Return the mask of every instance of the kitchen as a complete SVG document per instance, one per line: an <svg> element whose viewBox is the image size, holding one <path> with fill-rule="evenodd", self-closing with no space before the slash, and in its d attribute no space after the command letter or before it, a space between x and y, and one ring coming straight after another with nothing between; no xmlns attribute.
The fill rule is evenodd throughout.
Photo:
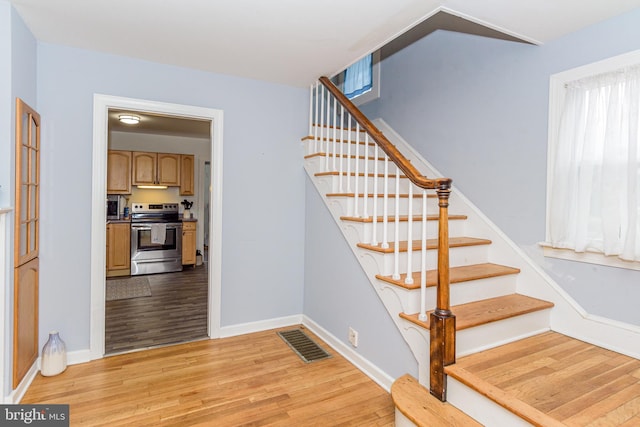
<svg viewBox="0 0 640 427"><path fill-rule="evenodd" d="M210 121L110 109L108 139L107 182L105 354L113 354L207 337L207 295L208 273L207 265L209 198L210 163Z"/></svg>

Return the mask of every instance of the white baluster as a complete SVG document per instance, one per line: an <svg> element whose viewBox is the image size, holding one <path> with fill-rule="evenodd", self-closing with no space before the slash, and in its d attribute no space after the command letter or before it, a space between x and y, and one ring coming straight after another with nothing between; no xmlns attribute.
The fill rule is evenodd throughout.
<svg viewBox="0 0 640 427"><path fill-rule="evenodd" d="M363 218L369 218L368 211L368 186L369 188L368 182L369 160L368 151L369 137L368 133L365 133L364 148L364 177L363 200Z"/></svg>
<svg viewBox="0 0 640 427"><path fill-rule="evenodd" d="M334 97L333 120L333 149L332 172L337 170L336 164L337 152L337 116L338 102L336 97Z"/></svg>
<svg viewBox="0 0 640 427"><path fill-rule="evenodd" d="M388 237L388 168L389 160L385 153L384 166L384 174L383 181L384 185L383 204L383 237L381 247L385 249L389 248Z"/></svg>
<svg viewBox="0 0 640 427"><path fill-rule="evenodd" d="M350 113L348 113L347 140L347 192L352 192L352 180L351 173L352 169L351 148L351 121L352 117Z"/></svg>
<svg viewBox="0 0 640 427"><path fill-rule="evenodd" d="M423 189L422 202L422 232L421 255L421 292L419 320L422 321L427 321L426 308L426 289L427 251L427 191Z"/></svg>
<svg viewBox="0 0 640 427"><path fill-rule="evenodd" d="M343 174L344 170L343 166L344 158L344 135L343 137L344 131L344 106L341 105L340 124L340 150L339 173L339 192L342 193L344 192L343 181Z"/></svg>
<svg viewBox="0 0 640 427"><path fill-rule="evenodd" d="M378 158L378 147L377 142L374 146L374 174L373 205L372 233L370 245L377 245L377 229L378 201L377 203L378 195L378 182L379 180L378 175L379 171Z"/></svg>
<svg viewBox="0 0 640 427"><path fill-rule="evenodd" d="M318 153L318 113L319 107L318 109L319 97L319 82L316 82L315 89L315 100L314 102L315 106L314 117L315 115L314 122L314 153Z"/></svg>
<svg viewBox="0 0 640 427"><path fill-rule="evenodd" d="M412 231L413 219L412 215L413 197L413 185L411 182L409 186L408 201L408 212L407 239L408 243L407 254L407 273L405 279L405 284L409 285L413 284L412 267ZM399 183L399 174L397 180Z"/></svg>
<svg viewBox="0 0 640 427"><path fill-rule="evenodd" d="M313 112L313 101L314 97L313 96L313 92L314 84L310 85L310 89L309 112L309 130L308 135L311 136L312 134Z"/></svg>
<svg viewBox="0 0 640 427"><path fill-rule="evenodd" d="M359 197L359 161L360 143L359 145L360 137L360 126L358 122L356 122L356 130L355 153L355 174L354 183L355 187L354 191L355 199L355 204L354 217L359 217L359 201L358 203Z"/></svg>
<svg viewBox="0 0 640 427"><path fill-rule="evenodd" d="M324 124L324 95L325 89L323 85L321 86L320 107L320 123L317 125L320 126L319 135L319 147L321 153L323 146Z"/></svg>
<svg viewBox="0 0 640 427"><path fill-rule="evenodd" d="M399 267L399 248L400 244L399 231L399 216L400 208L399 210L400 200L399 183L400 171L398 167L396 166L395 200L395 214L394 212L395 220L394 229L395 233L394 246L394 271L391 277L395 280L400 280ZM411 242L407 242L409 246Z"/></svg>
<svg viewBox="0 0 640 427"><path fill-rule="evenodd" d="M326 126L327 124L325 135L325 171L329 171L330 143L329 138L330 140L330 126L331 116L330 112L331 108L331 98L333 95L327 90L326 114Z"/></svg>

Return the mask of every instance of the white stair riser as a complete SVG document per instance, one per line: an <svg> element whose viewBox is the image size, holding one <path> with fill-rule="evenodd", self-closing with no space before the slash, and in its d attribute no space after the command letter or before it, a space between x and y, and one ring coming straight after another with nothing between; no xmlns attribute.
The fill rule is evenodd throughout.
<svg viewBox="0 0 640 427"><path fill-rule="evenodd" d="M456 334L456 358L499 346L541 333L549 330L549 314L550 310L546 309L501 320L462 330L458 330ZM420 329L425 339L429 339L430 330L425 329ZM408 325L413 323L403 319ZM452 310L455 316L455 306Z"/></svg>
<svg viewBox="0 0 640 427"><path fill-rule="evenodd" d="M341 204L337 212L342 216L355 216L356 212L360 216L364 216L365 210L365 201L366 203L366 212L368 217L374 215L374 202L373 197L357 197L357 211L356 209L356 197L334 196L331 197L326 197L329 205ZM400 215L406 215L409 211L409 203L408 198L404 197L399 199L398 204ZM422 204L420 199L414 198L411 211L413 215L422 215ZM396 200L394 196L387 199L387 215L395 215ZM377 216L382 216L384 211L384 198L378 197L375 202L377 206L376 212ZM432 203L427 203L427 215L438 215L437 206Z"/></svg>
<svg viewBox="0 0 640 427"><path fill-rule="evenodd" d="M451 267L487 262L487 245L472 246L457 248L451 248L449 256L449 262ZM376 271L385 276L393 274L394 270L394 253L389 253L385 254L360 248L359 250L360 258L370 258L376 266ZM437 250L428 250L426 258L427 269L435 269L437 265ZM412 270L419 270L421 267L421 251L412 251ZM401 252L398 257L399 261L399 273L405 273L407 269L407 262L408 254L405 252Z"/></svg>
<svg viewBox="0 0 640 427"><path fill-rule="evenodd" d="M367 243L371 243L373 235L374 223L361 223L354 221L343 221L343 229L348 233L355 233L355 237L358 242ZM412 221L412 234L409 238L408 233L409 225L407 221L400 221L398 225L399 235L400 240L422 240L422 221ZM449 236L460 236L464 235L465 227L465 220L453 220L449 222ZM427 222L427 239L434 239L438 237L438 221L431 220ZM395 240L395 222L388 222L387 227L387 238L390 243ZM380 222L376 222L375 226L377 243L383 240L384 223Z"/></svg>
<svg viewBox="0 0 640 427"><path fill-rule="evenodd" d="M529 427L532 425L518 416L455 379L449 375L447 378L447 399L448 403L458 408L470 416L483 425L495 427Z"/></svg>
<svg viewBox="0 0 640 427"><path fill-rule="evenodd" d="M375 165L377 162L378 168L377 174L384 174L384 163L383 159L379 159L376 163L372 156L363 159L364 153L360 152L357 161L353 152L351 158L343 158L342 172L351 173L357 172L360 173L375 173ZM340 171L340 157L335 157L335 164L334 161L334 156L331 155L327 156L315 156L306 160L317 163L313 172L336 172ZM395 176L397 172L397 169L393 163L389 162L387 173L390 176Z"/></svg>
<svg viewBox="0 0 640 427"><path fill-rule="evenodd" d="M330 176L322 176L318 177L322 184L321 188L326 189L326 193L340 193L353 192L355 189L356 176L342 176L342 188L340 185L340 177L335 174ZM381 177L375 178L371 176L366 179L366 184L368 193L374 193L375 185L377 180L377 194L383 194L384 190L384 179ZM400 178L399 184L400 194L408 194L411 183L407 178ZM395 184L396 180L395 175L388 178L388 194L395 194ZM359 176L357 180L359 192L364 192L365 184L365 180L364 176ZM429 198L427 203L437 204L437 199ZM417 194L421 194L421 190L414 186L413 191ZM419 203L423 203L420 199ZM371 170L369 173L373 173Z"/></svg>
<svg viewBox="0 0 640 427"><path fill-rule="evenodd" d="M516 285L516 275L510 275L499 277L482 279L459 283L451 284L450 290L451 294L451 305L458 305L476 301L488 298L496 297L514 292ZM381 281L384 285L395 291L400 301L402 302L403 312L408 314L420 312L420 297L421 293L420 289L407 289L389 284L386 282ZM432 286L426 288L426 304L425 306L427 311L435 309L437 288Z"/></svg>
<svg viewBox="0 0 640 427"><path fill-rule="evenodd" d="M513 317L500 321L490 323L457 332L456 343L456 351L457 357L461 357L511 342L550 330L550 309L547 309Z"/></svg>
<svg viewBox="0 0 640 427"><path fill-rule="evenodd" d="M364 137L361 137L360 143L356 145L355 137L348 143L346 134L342 140L338 134L335 145L333 135L330 134L328 144L325 139L316 141L312 139L305 140L305 154L323 153L330 152L328 153L346 154L350 153L355 154L357 149L358 153L362 154L366 153L372 156L375 156L376 147L370 144L365 146ZM378 147L378 156L382 157L384 154L382 150Z"/></svg>
<svg viewBox="0 0 640 427"><path fill-rule="evenodd" d="M357 133L355 129L356 125L355 121L352 120L352 126L350 131L346 126L342 128L340 126L336 127L312 126L311 133L312 137L317 135L318 139L322 135L323 139L325 137L334 138L334 129L337 138L340 139L341 138L340 134L342 131L342 139L346 139L350 136L352 140L356 140L356 134L359 134L359 138L363 141L365 137L365 132L361 131ZM325 117L326 115L326 109L325 111ZM333 113L331 111L331 116ZM339 117L338 120L339 123Z"/></svg>
<svg viewBox="0 0 640 427"><path fill-rule="evenodd" d="M450 305L458 305L476 301L505 295L515 293L517 282L517 274L480 279L452 284L450 289L451 295Z"/></svg>
<svg viewBox="0 0 640 427"><path fill-rule="evenodd" d="M398 411L397 406L395 410L395 415L394 426L397 427L415 427L416 425L399 410Z"/></svg>

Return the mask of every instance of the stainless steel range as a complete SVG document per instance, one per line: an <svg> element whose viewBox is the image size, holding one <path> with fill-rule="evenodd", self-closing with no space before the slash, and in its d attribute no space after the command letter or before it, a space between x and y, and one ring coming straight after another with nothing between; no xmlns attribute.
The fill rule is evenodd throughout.
<svg viewBox="0 0 640 427"><path fill-rule="evenodd" d="M179 218L178 203L143 203L133 202L131 213L131 275L138 275L182 271L182 224Z"/></svg>

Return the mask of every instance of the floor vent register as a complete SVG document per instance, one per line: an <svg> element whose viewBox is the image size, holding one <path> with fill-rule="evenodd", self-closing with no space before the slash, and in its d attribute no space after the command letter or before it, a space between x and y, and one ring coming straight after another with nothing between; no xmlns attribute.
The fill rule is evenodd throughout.
<svg viewBox="0 0 640 427"><path fill-rule="evenodd" d="M277 333L303 361L308 363L332 357L303 332L299 329L295 329L293 330L281 331Z"/></svg>

